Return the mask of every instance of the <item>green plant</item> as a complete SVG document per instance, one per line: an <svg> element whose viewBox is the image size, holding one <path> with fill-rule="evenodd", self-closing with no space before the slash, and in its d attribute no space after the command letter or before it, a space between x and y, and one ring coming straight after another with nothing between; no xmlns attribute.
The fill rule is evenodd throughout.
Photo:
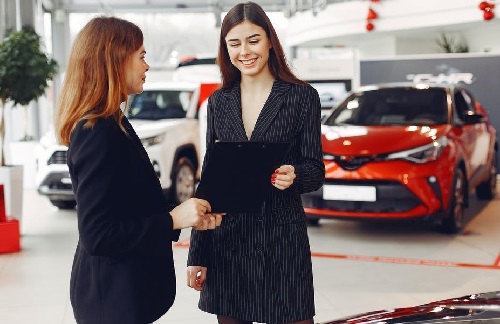
<svg viewBox="0 0 500 324"><path fill-rule="evenodd" d="M442 33L439 39L435 40L443 52L448 53L468 53L469 51L469 46L464 41L460 42L455 38L444 33Z"/></svg>
<svg viewBox="0 0 500 324"><path fill-rule="evenodd" d="M50 80L52 80L56 74L58 69L58 65L56 61L48 57L48 55L42 51L41 46L40 37L31 26L24 26L19 32L9 31L6 38L0 44L0 98L2 105L2 111L0 121L1 153L1 158L0 165L5 166L4 150L5 124L4 111L7 102L12 101L14 106L18 105L25 106L31 102L44 94ZM27 130L25 124L25 138L28 138Z"/></svg>

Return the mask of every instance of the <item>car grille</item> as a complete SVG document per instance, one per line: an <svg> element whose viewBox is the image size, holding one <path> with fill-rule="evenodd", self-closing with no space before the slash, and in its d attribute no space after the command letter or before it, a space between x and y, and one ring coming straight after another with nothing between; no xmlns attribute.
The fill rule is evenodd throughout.
<svg viewBox="0 0 500 324"><path fill-rule="evenodd" d="M48 161L48 165L55 164L66 164L67 162L67 151L55 151L49 159Z"/></svg>
<svg viewBox="0 0 500 324"><path fill-rule="evenodd" d="M67 184L59 182L53 182L49 184L49 188L51 189L58 190L72 190L72 184Z"/></svg>
<svg viewBox="0 0 500 324"><path fill-rule="evenodd" d="M332 160L336 162L337 164L345 170L355 170L366 164L370 162L382 160L386 155L376 156L377 155L369 156L357 156L337 155L332 155Z"/></svg>
<svg viewBox="0 0 500 324"><path fill-rule="evenodd" d="M338 185L352 185L375 186L377 195L377 199L375 202L357 201L327 200L323 200L323 192L322 188L314 192L302 195L302 198L304 207L349 212L378 213L398 213L408 211L420 205L420 200L409 190L403 185L397 182L371 181L330 181L326 180L325 184Z"/></svg>
<svg viewBox="0 0 500 324"><path fill-rule="evenodd" d="M72 190L73 190L71 182L63 181L63 179L69 179L70 177L69 173L67 172L55 172L57 173L52 173L47 176L42 182L40 186L45 188L45 190L56 191L65 191L69 194L73 194Z"/></svg>

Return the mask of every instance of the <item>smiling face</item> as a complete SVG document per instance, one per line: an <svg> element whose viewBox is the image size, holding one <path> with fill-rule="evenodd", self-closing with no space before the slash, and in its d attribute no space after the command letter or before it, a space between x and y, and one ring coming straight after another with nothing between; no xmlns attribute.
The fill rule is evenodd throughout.
<svg viewBox="0 0 500 324"><path fill-rule="evenodd" d="M145 72L149 70L149 65L145 62L145 56L146 52L143 44L139 49L132 54L126 64L125 70L127 90L127 95L141 93L143 90L143 85L145 81L146 77Z"/></svg>
<svg viewBox="0 0 500 324"><path fill-rule="evenodd" d="M264 29L246 20L241 23L233 27L228 33L225 38L227 50L232 64L241 72L242 76L256 76L265 73L270 73L268 65L269 53L271 46L268 38Z"/></svg>

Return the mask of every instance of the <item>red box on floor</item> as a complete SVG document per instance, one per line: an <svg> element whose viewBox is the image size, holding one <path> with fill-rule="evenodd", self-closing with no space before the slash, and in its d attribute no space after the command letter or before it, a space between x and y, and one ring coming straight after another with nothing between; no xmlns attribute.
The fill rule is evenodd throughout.
<svg viewBox="0 0 500 324"><path fill-rule="evenodd" d="M20 242L20 229L18 220L8 220L0 223L0 253L17 252L21 251Z"/></svg>

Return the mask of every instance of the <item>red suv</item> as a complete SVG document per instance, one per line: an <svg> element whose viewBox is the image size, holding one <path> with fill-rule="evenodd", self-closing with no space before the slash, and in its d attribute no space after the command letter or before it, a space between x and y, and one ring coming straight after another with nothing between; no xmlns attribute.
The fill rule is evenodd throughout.
<svg viewBox="0 0 500 324"><path fill-rule="evenodd" d="M443 231L450 233L460 232L464 225L463 212L468 205L469 192L475 190L477 198L488 200L494 198L496 187L497 161L498 146L495 129L489 122L487 112L468 90L456 85L442 85L397 83L365 86L352 93L338 106L330 111L322 122L322 142L326 172L325 184L320 190L302 196L305 209L311 223L317 223L320 218L354 219L358 220L422 218L438 222Z"/></svg>

